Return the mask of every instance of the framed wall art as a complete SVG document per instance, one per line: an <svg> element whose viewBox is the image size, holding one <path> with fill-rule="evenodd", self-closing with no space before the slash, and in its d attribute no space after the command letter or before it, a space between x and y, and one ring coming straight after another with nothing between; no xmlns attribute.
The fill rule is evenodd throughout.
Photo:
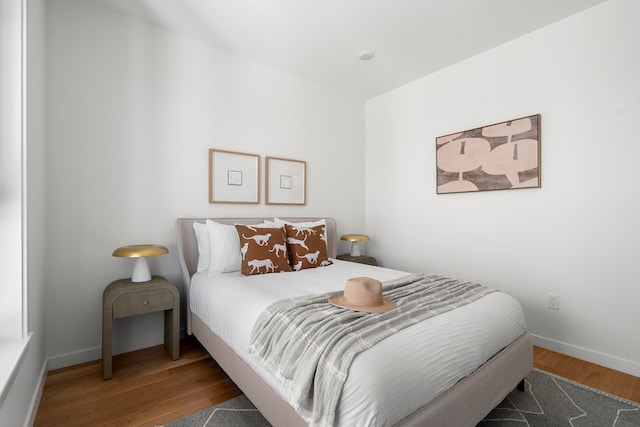
<svg viewBox="0 0 640 427"><path fill-rule="evenodd" d="M538 114L443 136L436 138L436 156L437 194L525 188L537 188L541 187L540 160L541 145L540 134L540 115Z"/></svg>
<svg viewBox="0 0 640 427"><path fill-rule="evenodd" d="M209 149L209 203L234 203L255 204L259 203L260 173L260 158L258 155L213 149Z"/></svg>
<svg viewBox="0 0 640 427"><path fill-rule="evenodd" d="M285 159L272 157L266 157L266 204L281 205L306 205L306 161Z"/></svg>

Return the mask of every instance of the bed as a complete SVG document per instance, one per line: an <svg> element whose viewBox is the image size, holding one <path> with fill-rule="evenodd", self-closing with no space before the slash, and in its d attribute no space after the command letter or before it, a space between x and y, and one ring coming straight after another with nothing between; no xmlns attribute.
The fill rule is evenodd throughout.
<svg viewBox="0 0 640 427"><path fill-rule="evenodd" d="M474 426L483 418L515 388L523 386L523 380L532 368L532 346L519 304L506 294L495 292L461 308L421 322L430 324L428 332L416 329L424 325L411 326L384 340L355 357L338 406L336 425ZM346 278L359 276L374 277L384 282L400 278L410 273L383 268L337 260L336 222L330 218L282 218L289 223L313 223L322 220L325 225L327 254L333 265L283 273L242 276L239 272L214 274L199 270L199 245L193 223L206 224L207 218L181 218L176 221L178 253L187 303L187 333L195 336L223 369L273 426L303 426L309 424L310 415L294 404L275 378L254 359L248 349L248 335L258 315L281 295L320 293L328 290L326 282L332 282L332 291L341 291ZM274 218L212 218L213 222L220 225L259 224ZM247 295L253 289L287 289L274 295L263 293L257 296L258 302L250 302ZM491 319L486 327L474 329L478 321L467 319L470 313L479 318ZM443 328L444 323L465 325L452 333ZM447 353L464 354L463 360L449 360ZM219 293L212 297L207 295L213 287ZM496 313L496 318L486 315L488 311ZM414 351L397 351L400 346ZM373 370L377 370L375 375L362 374ZM384 367L375 367L382 359ZM233 303L233 297L242 301ZM403 339L412 343L408 347ZM512 316L506 321L503 316Z"/></svg>

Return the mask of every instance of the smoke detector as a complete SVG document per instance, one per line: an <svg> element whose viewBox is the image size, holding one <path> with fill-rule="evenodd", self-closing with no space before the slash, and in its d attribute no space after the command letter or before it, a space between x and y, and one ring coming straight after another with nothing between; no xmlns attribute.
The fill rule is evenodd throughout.
<svg viewBox="0 0 640 427"><path fill-rule="evenodd" d="M374 52L370 51L361 51L358 55L359 59L362 61L368 61L374 58L375 55Z"/></svg>

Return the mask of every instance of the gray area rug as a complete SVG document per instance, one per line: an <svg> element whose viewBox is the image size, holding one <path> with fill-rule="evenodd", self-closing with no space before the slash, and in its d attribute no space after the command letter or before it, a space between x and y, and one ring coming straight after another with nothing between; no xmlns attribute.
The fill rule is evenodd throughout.
<svg viewBox="0 0 640 427"><path fill-rule="evenodd" d="M557 427L561 426L578 427L640 427L640 404L629 401L536 369L526 377L524 392L514 391L481 422L477 427ZM271 427L245 396L240 396L213 407L182 418L164 425L168 427Z"/></svg>
<svg viewBox="0 0 640 427"><path fill-rule="evenodd" d="M640 404L611 395L603 392L539 370L535 369L525 378L525 392L512 391L478 426L484 427L509 427L513 426L550 427L562 426L581 427L640 427Z"/></svg>
<svg viewBox="0 0 640 427"><path fill-rule="evenodd" d="M271 427L269 423L253 405L246 396L242 395L209 408L184 417L164 425L164 427L248 427Z"/></svg>

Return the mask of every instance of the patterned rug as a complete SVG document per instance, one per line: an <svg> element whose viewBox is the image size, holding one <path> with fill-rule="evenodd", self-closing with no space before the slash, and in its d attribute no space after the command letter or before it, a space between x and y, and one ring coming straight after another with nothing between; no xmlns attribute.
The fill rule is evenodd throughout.
<svg viewBox="0 0 640 427"><path fill-rule="evenodd" d="M524 392L514 391L481 422L477 427L556 427L560 426L579 427L640 427L640 404L611 395L536 369L526 377ZM165 427L270 427L270 425L244 395L218 405L166 424Z"/></svg>
<svg viewBox="0 0 640 427"><path fill-rule="evenodd" d="M272 427L269 423L245 396L240 396L209 408L182 418L164 425L164 427L268 427Z"/></svg>
<svg viewBox="0 0 640 427"><path fill-rule="evenodd" d="M535 369L525 378L525 392L512 391L478 426L485 427L538 426L543 427L569 426L574 427L640 427L640 404L623 399L546 372Z"/></svg>

